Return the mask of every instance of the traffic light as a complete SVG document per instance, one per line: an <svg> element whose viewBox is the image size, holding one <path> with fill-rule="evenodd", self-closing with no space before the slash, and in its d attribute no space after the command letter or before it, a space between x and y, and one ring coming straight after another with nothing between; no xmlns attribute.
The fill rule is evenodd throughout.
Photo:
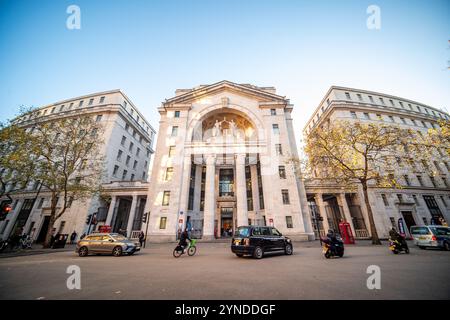
<svg viewBox="0 0 450 320"><path fill-rule="evenodd" d="M91 220L92 214L90 214L87 216L86 223L87 224L89 225Z"/></svg>
<svg viewBox="0 0 450 320"><path fill-rule="evenodd" d="M5 220L8 214L12 209L9 203L6 203L2 205L0 212L0 221L1 221Z"/></svg>
<svg viewBox="0 0 450 320"><path fill-rule="evenodd" d="M145 223L147 222L147 213L144 213L142 218L142 222Z"/></svg>

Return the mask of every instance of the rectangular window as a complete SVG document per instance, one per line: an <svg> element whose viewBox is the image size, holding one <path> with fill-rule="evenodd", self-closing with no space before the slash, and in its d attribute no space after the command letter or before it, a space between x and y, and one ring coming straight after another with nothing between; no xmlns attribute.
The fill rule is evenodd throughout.
<svg viewBox="0 0 450 320"><path fill-rule="evenodd" d="M173 167L168 167L167 169L166 167L165 180L166 181L170 181L172 180L173 172Z"/></svg>
<svg viewBox="0 0 450 320"><path fill-rule="evenodd" d="M140 154L140 148L137 148L136 155L138 158Z"/></svg>
<svg viewBox="0 0 450 320"><path fill-rule="evenodd" d="M113 172L113 176L116 176L119 169L119 166L115 165L114 168Z"/></svg>
<svg viewBox="0 0 450 320"><path fill-rule="evenodd" d="M410 183L409 177L406 175L404 175L404 179L407 186L408 186L412 185Z"/></svg>
<svg viewBox="0 0 450 320"><path fill-rule="evenodd" d="M394 101L391 99L389 100L392 106L395 106Z"/></svg>
<svg viewBox="0 0 450 320"><path fill-rule="evenodd" d="M278 155L282 155L283 154L282 151L282 145L280 144L276 144L275 146L276 150L276 154Z"/></svg>
<svg viewBox="0 0 450 320"><path fill-rule="evenodd" d="M397 197L400 203L403 203L403 195L401 194L397 194Z"/></svg>
<svg viewBox="0 0 450 320"><path fill-rule="evenodd" d="M271 115L272 116L276 116L276 109L270 109Z"/></svg>
<svg viewBox="0 0 450 320"><path fill-rule="evenodd" d="M125 125L125 129L128 133L129 128L129 124L127 122Z"/></svg>
<svg viewBox="0 0 450 320"><path fill-rule="evenodd" d="M417 174L417 179L419 183L420 186L424 186L423 179L422 181L422 176L418 175Z"/></svg>
<svg viewBox="0 0 450 320"><path fill-rule="evenodd" d="M180 116L180 111L175 111L174 116L175 118L179 118Z"/></svg>
<svg viewBox="0 0 450 320"><path fill-rule="evenodd" d="M285 166L279 166L279 177L282 179L286 179L286 175Z"/></svg>
<svg viewBox="0 0 450 320"><path fill-rule="evenodd" d="M366 119L370 119L370 117L369 113L364 113L365 120Z"/></svg>
<svg viewBox="0 0 450 320"><path fill-rule="evenodd" d="M440 196L440 198L442 202L447 209L448 205L446 201L443 196Z"/></svg>
<svg viewBox="0 0 450 320"><path fill-rule="evenodd" d="M351 100L351 98L350 93L346 92L345 93L346 99Z"/></svg>
<svg viewBox="0 0 450 320"><path fill-rule="evenodd" d="M356 112L352 111L349 113L351 113L351 117L354 119L357 119L357 115Z"/></svg>
<svg viewBox="0 0 450 320"><path fill-rule="evenodd" d="M132 142L130 142L129 148L129 152L132 152L133 151L134 143Z"/></svg>
<svg viewBox="0 0 450 320"><path fill-rule="evenodd" d="M40 200L37 207L39 209L41 209L45 200L45 198L40 198Z"/></svg>
<svg viewBox="0 0 450 320"><path fill-rule="evenodd" d="M403 107L404 109L404 106L402 102L399 102L399 103L402 109Z"/></svg>
<svg viewBox="0 0 450 320"><path fill-rule="evenodd" d="M403 124L407 124L405 118L400 118L400 120L401 120Z"/></svg>
<svg viewBox="0 0 450 320"><path fill-rule="evenodd" d="M89 101L89 104L87 105L92 105L94 101L94 100L92 97Z"/></svg>
<svg viewBox="0 0 450 320"><path fill-rule="evenodd" d="M430 180L435 188L437 187L437 184L434 177L432 176L430 176Z"/></svg>
<svg viewBox="0 0 450 320"><path fill-rule="evenodd" d="M135 174L131 174L131 176L130 181L134 181L135 177Z"/></svg>
<svg viewBox="0 0 450 320"><path fill-rule="evenodd" d="M393 116L389 116L389 118L391 122L395 122L394 117Z"/></svg>
<svg viewBox="0 0 450 320"><path fill-rule="evenodd" d="M124 136L122 136L121 145L124 146L126 141L126 137Z"/></svg>
<svg viewBox="0 0 450 320"><path fill-rule="evenodd" d="M161 217L160 219L160 223L159 228L162 229L166 229L167 217Z"/></svg>
<svg viewBox="0 0 450 320"><path fill-rule="evenodd" d="M381 194L383 202L384 202L384 204L386 207L389 206L389 203L385 194Z"/></svg>
<svg viewBox="0 0 450 320"><path fill-rule="evenodd" d="M383 119L381 114L376 114L378 120L380 121L384 120Z"/></svg>
<svg viewBox="0 0 450 320"><path fill-rule="evenodd" d="M167 206L169 205L170 197L170 191L164 191L163 196L162 202L162 206Z"/></svg>
<svg viewBox="0 0 450 320"><path fill-rule="evenodd" d="M170 146L169 148L168 157L170 158L174 156L175 152L175 146Z"/></svg>
<svg viewBox="0 0 450 320"><path fill-rule="evenodd" d="M96 120L96 122L100 122L102 119L102 115L97 115Z"/></svg>
<svg viewBox="0 0 450 320"><path fill-rule="evenodd" d="M120 161L123 153L122 150L119 150L117 156L116 160L119 161Z"/></svg>
<svg viewBox="0 0 450 320"><path fill-rule="evenodd" d="M380 102L384 105L385 103L383 98L379 98Z"/></svg>
<svg viewBox="0 0 450 320"><path fill-rule="evenodd" d="M124 170L122 176L122 180L125 180L127 175L127 170Z"/></svg>
<svg viewBox="0 0 450 320"><path fill-rule="evenodd" d="M357 94L357 97L359 101L363 101L362 96L361 94Z"/></svg>
<svg viewBox="0 0 450 320"><path fill-rule="evenodd" d="M283 189L282 192L282 196L283 204L286 205L290 204L289 193L287 189Z"/></svg>
<svg viewBox="0 0 450 320"><path fill-rule="evenodd" d="M273 133L276 135L279 135L280 133L278 124L274 124L272 125L273 129Z"/></svg>
<svg viewBox="0 0 450 320"><path fill-rule="evenodd" d="M368 96L371 103L374 103L374 100L372 96Z"/></svg>
<svg viewBox="0 0 450 320"><path fill-rule="evenodd" d="M135 160L133 166L134 171L135 170L137 166L138 163L139 162Z"/></svg>
<svg viewBox="0 0 450 320"><path fill-rule="evenodd" d="M131 159L131 157L129 156L127 156L126 161L126 166L128 166Z"/></svg>
<svg viewBox="0 0 450 320"><path fill-rule="evenodd" d="M173 126L172 129L171 136L173 137L177 136L178 132L178 126Z"/></svg>
<svg viewBox="0 0 450 320"><path fill-rule="evenodd" d="M100 103L104 103L105 97L104 96L100 98Z"/></svg>
<svg viewBox="0 0 450 320"><path fill-rule="evenodd" d="M79 102L79 107L82 107L84 102L83 100Z"/></svg>
<svg viewBox="0 0 450 320"><path fill-rule="evenodd" d="M293 228L293 225L292 216L286 216L286 224L287 228Z"/></svg>

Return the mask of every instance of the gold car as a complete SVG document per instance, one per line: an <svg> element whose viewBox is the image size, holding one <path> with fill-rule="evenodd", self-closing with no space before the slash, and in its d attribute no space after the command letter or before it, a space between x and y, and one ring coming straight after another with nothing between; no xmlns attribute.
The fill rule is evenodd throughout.
<svg viewBox="0 0 450 320"><path fill-rule="evenodd" d="M81 258L90 254L111 254L117 257L125 253L131 255L140 250L139 244L134 242L127 238L119 234L115 233L93 233L78 241L77 244L76 251Z"/></svg>

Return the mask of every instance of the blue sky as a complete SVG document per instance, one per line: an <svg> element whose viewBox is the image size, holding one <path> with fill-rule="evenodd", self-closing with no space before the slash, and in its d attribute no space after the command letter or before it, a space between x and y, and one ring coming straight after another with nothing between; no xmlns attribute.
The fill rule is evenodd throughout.
<svg viewBox="0 0 450 320"><path fill-rule="evenodd" d="M89 93L119 88L123 90L157 130L159 118L156 109L164 99L173 96L176 88L188 88L224 80L263 86L275 86L280 94L288 97L294 105L294 122L299 137L301 129L330 86L338 85L383 92L414 100L450 111L450 1L373 0L367 1L233 0L221 1L185 0L181 1L101 0L42 0L38 1L0 0L0 120L11 118L17 113L20 105L38 106ZM81 30L66 29L67 8L72 3L81 8ZM367 7L374 4L381 8L381 30L370 30L366 27Z"/></svg>

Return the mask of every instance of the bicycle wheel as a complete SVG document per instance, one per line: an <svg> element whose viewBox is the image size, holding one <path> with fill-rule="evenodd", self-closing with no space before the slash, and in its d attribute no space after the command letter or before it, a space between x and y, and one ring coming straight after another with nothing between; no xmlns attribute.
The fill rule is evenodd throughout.
<svg viewBox="0 0 450 320"><path fill-rule="evenodd" d="M174 249L173 252L173 256L176 258L180 257L183 253L182 249L181 251L180 251L176 249Z"/></svg>
<svg viewBox="0 0 450 320"><path fill-rule="evenodd" d="M196 252L196 246L191 246L188 250L188 254L189 256L193 256Z"/></svg>

